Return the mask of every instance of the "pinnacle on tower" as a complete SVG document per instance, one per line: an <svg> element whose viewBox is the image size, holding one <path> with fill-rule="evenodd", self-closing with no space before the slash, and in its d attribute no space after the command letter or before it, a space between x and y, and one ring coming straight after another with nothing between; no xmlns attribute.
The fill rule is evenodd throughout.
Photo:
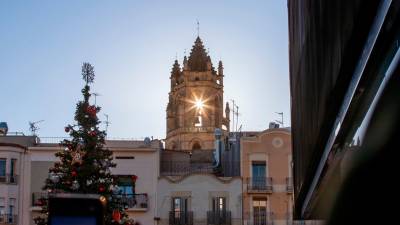
<svg viewBox="0 0 400 225"><path fill-rule="evenodd" d="M223 65L221 60L220 59L218 66L218 75L223 75Z"/></svg>
<svg viewBox="0 0 400 225"><path fill-rule="evenodd" d="M201 37L197 37L193 46L188 60L188 64L189 70L202 72L203 71L207 71L207 62L211 63L211 60L208 55L206 51L200 38Z"/></svg>
<svg viewBox="0 0 400 225"><path fill-rule="evenodd" d="M181 70L180 66L177 59L176 61L175 59L174 65L173 63L173 67L171 73L171 77L174 76L179 76L181 74Z"/></svg>

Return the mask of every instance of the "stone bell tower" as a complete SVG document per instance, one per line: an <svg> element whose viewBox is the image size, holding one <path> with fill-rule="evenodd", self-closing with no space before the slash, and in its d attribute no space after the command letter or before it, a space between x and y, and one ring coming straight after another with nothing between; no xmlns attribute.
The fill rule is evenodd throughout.
<svg viewBox="0 0 400 225"><path fill-rule="evenodd" d="M183 60L183 69L176 59L173 65L170 78L171 82L171 89L169 93L169 101L167 107L167 125L166 148L177 150L213 149L215 140L214 131L217 128L221 128L226 136L229 131L229 125L230 121L229 117L230 111L228 103L226 104L224 117L223 102L223 66L221 61L219 61L218 68L218 73L214 68L209 55L205 50L201 38L197 37L188 58L185 56Z"/></svg>

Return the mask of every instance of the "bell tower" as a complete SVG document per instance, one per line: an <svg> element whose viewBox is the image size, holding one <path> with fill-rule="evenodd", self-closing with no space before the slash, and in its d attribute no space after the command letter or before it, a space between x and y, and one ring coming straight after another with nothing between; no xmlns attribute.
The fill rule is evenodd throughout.
<svg viewBox="0 0 400 225"><path fill-rule="evenodd" d="M167 107L167 125L166 148L169 149L190 151L197 149L214 149L214 130L220 127L225 135L229 132L229 114L230 112L228 103L226 103L225 114L223 108L223 66L221 61L219 61L218 68L218 73L214 68L210 57L206 51L199 36L198 36L195 41L188 58L184 56L182 68L176 59L173 65L170 78L171 82L171 89L169 93L169 101Z"/></svg>

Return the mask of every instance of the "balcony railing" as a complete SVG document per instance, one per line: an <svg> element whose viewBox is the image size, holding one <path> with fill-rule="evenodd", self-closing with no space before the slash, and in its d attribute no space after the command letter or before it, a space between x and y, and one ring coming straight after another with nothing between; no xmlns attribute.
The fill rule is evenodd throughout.
<svg viewBox="0 0 400 225"><path fill-rule="evenodd" d="M213 168L211 163L195 163L185 162L179 161L181 162L171 161L161 161L160 170L161 175L168 176L181 176L195 173L199 173L208 174L213 173Z"/></svg>
<svg viewBox="0 0 400 225"><path fill-rule="evenodd" d="M322 225L326 224L325 221L321 220L294 220L292 221L288 221L287 225Z"/></svg>
<svg viewBox="0 0 400 225"><path fill-rule="evenodd" d="M207 225L231 225L231 212L229 211L223 210L225 211L208 211L207 214Z"/></svg>
<svg viewBox="0 0 400 225"><path fill-rule="evenodd" d="M247 191L250 192L272 192L272 178L270 177L250 177L252 178L247 178Z"/></svg>
<svg viewBox="0 0 400 225"><path fill-rule="evenodd" d="M148 195L146 194L123 194L121 195L116 195L113 197L119 198L121 202L126 208L127 209L140 209L147 210L149 206L148 205ZM40 207L46 204L46 199L48 198L48 194L45 192L36 192L32 193L32 206L40 206Z"/></svg>
<svg viewBox="0 0 400 225"><path fill-rule="evenodd" d="M15 184L17 184L18 179L18 175L15 175L8 174L0 176L0 183Z"/></svg>
<svg viewBox="0 0 400 225"><path fill-rule="evenodd" d="M149 206L148 205L148 196L145 192L144 194L130 194L116 195L116 197L121 199L122 204L124 204L126 209L142 209L147 210Z"/></svg>
<svg viewBox="0 0 400 225"><path fill-rule="evenodd" d="M264 212L260 211L262 212L254 212L250 213L250 212L245 213L244 225L273 225L274 223L274 216L273 212Z"/></svg>
<svg viewBox="0 0 400 225"><path fill-rule="evenodd" d="M48 193L44 192L36 192L32 193L32 206L35 207L40 207L46 204L46 200L48 199Z"/></svg>
<svg viewBox="0 0 400 225"><path fill-rule="evenodd" d="M286 191L291 193L292 191L293 193L293 178L291 177L287 177L286 180Z"/></svg>
<svg viewBox="0 0 400 225"><path fill-rule="evenodd" d="M0 214L0 224L17 224L17 217L18 217L17 215L7 214Z"/></svg>
<svg viewBox="0 0 400 225"><path fill-rule="evenodd" d="M193 212L191 211L170 211L169 214L169 225L193 225Z"/></svg>

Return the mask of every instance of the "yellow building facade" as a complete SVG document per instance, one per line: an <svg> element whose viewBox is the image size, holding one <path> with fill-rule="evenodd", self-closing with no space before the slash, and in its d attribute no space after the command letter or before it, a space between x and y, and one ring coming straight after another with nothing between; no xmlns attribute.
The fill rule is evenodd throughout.
<svg viewBox="0 0 400 225"><path fill-rule="evenodd" d="M282 224L289 224L292 220L293 191L291 167L292 157L291 134L289 129L285 128L271 128L261 132L244 132L241 141L241 170L243 181L243 198L242 202L243 206L243 225L263 225L272 224L277 225Z"/></svg>

